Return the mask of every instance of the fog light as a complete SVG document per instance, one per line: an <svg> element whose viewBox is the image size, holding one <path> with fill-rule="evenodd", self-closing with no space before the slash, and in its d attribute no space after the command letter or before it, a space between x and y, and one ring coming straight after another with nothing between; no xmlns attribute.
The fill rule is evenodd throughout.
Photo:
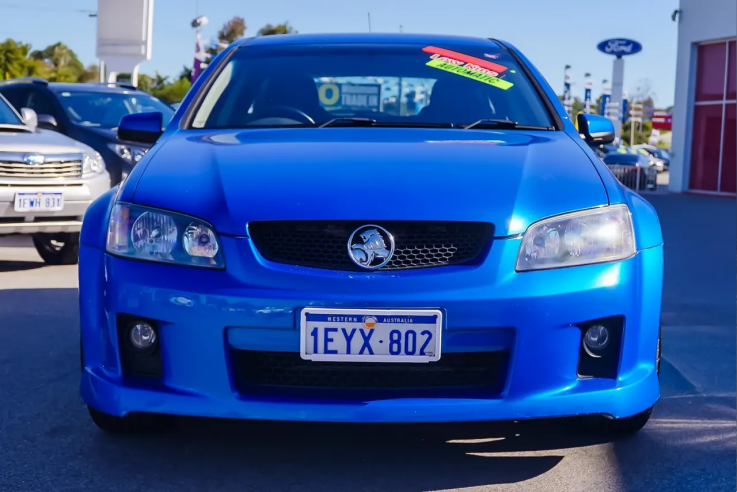
<svg viewBox="0 0 737 492"><path fill-rule="evenodd" d="M143 351L149 350L155 345L157 337L154 328L149 324L145 322L138 322L129 329L129 340L131 344L135 349Z"/></svg>
<svg viewBox="0 0 737 492"><path fill-rule="evenodd" d="M609 331L604 325L594 325L587 329L584 335L583 345L586 352L589 355L596 358L601 357L608 347L610 343L610 336Z"/></svg>

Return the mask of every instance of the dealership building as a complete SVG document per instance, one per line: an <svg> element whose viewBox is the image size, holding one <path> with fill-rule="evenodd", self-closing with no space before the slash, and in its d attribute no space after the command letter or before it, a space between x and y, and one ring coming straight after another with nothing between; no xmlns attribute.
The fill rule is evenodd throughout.
<svg viewBox="0 0 737 492"><path fill-rule="evenodd" d="M686 191L713 194L735 195L737 182L736 119L737 79L736 74L737 0L681 0L677 14L678 28L678 45L675 96L673 115L670 179L669 191L678 192Z"/></svg>

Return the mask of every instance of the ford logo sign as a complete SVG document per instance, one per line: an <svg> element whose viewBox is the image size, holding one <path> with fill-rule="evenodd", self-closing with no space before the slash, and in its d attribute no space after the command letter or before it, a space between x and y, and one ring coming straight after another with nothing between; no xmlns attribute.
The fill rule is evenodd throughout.
<svg viewBox="0 0 737 492"><path fill-rule="evenodd" d="M601 52L619 57L625 55L630 55L638 53L642 50L642 45L638 42L633 40L621 38L604 40L597 45L597 49Z"/></svg>

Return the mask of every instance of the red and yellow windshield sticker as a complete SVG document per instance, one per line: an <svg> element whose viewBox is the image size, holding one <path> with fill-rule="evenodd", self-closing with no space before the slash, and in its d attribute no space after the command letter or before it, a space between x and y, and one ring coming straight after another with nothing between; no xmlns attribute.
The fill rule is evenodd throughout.
<svg viewBox="0 0 737 492"><path fill-rule="evenodd" d="M482 69L478 71L486 69L495 73L489 75L497 76L501 73L507 70L507 67L485 60L453 51L441 48L430 46L426 46L423 51L432 54L431 59L435 59L456 64L460 62L466 62L459 64L471 69Z"/></svg>
<svg viewBox="0 0 737 492"><path fill-rule="evenodd" d="M514 84L498 77L500 73L507 70L507 67L492 62L449 50L429 46L422 49L426 52L432 53L430 61L425 65L462 76L505 90L511 88Z"/></svg>
<svg viewBox="0 0 737 492"><path fill-rule="evenodd" d="M492 76L467 68L450 63L437 60L431 60L425 65L469 78L498 88L504 90L511 88L514 84L502 79Z"/></svg>

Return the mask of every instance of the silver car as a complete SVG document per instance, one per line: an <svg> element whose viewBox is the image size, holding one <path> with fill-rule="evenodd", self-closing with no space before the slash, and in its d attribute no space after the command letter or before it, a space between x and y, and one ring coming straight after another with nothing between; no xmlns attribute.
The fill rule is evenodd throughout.
<svg viewBox="0 0 737 492"><path fill-rule="evenodd" d="M17 234L29 234L40 256L49 264L77 264L79 245L79 236L85 211L93 200L110 189L110 178L101 155L88 146L55 132L37 129L37 116L34 110L23 108L20 116L0 94L0 235Z"/></svg>

